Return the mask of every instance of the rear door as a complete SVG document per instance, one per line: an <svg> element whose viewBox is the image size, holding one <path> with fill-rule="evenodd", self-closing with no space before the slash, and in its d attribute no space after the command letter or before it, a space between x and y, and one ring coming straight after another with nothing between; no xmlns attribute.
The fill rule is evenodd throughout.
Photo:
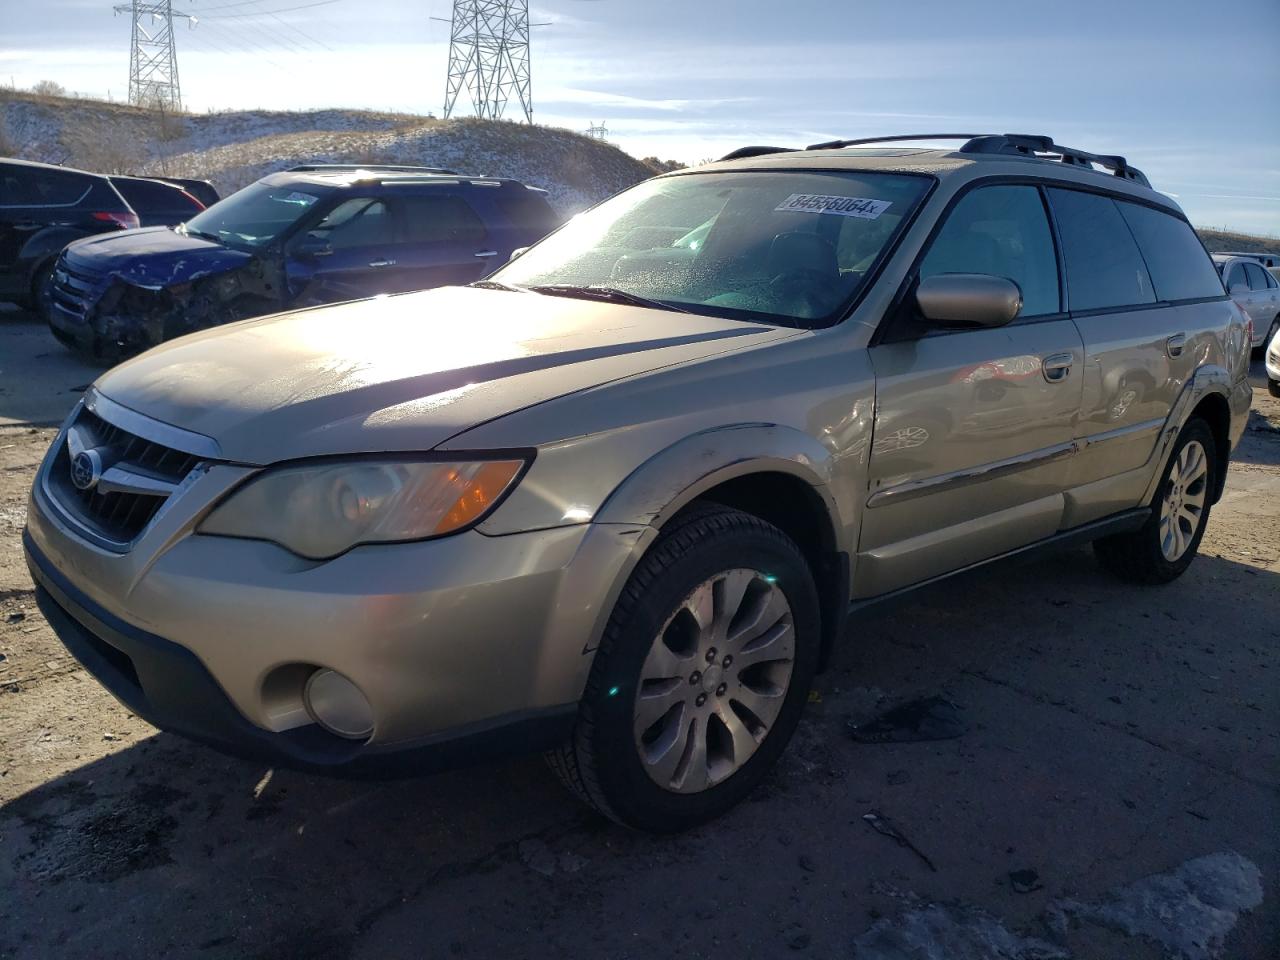
<svg viewBox="0 0 1280 960"><path fill-rule="evenodd" d="M488 205L471 195L484 188L456 193L443 186L433 186L415 194L407 193L393 195L392 204L397 223L396 263L390 272L389 282L393 290L403 292L449 285L463 285L483 278L502 262L486 221L476 207L486 209Z"/></svg>
<svg viewBox="0 0 1280 960"><path fill-rule="evenodd" d="M870 350L876 377L876 412L869 466L870 488L860 541L855 592L862 597L880 594L1008 551L1056 533L1061 522L1067 466L1080 402L1081 340L1061 307L1059 267L1042 193L1034 184L999 184L974 187L955 204L928 246L915 274L919 278L948 273L975 273L1005 277L1019 284L1025 302L1021 315L1002 328L941 329L927 325L911 303Z"/></svg>
<svg viewBox="0 0 1280 960"><path fill-rule="evenodd" d="M1067 511L1067 525L1082 524L1136 505L1153 471L1157 441L1177 398L1223 323L1224 293L1213 264L1189 224L1174 215L1141 204L1072 189L1054 188L1048 190L1061 241L1066 270L1069 310L1084 342L1083 403L1076 436L1081 451L1072 459Z"/></svg>

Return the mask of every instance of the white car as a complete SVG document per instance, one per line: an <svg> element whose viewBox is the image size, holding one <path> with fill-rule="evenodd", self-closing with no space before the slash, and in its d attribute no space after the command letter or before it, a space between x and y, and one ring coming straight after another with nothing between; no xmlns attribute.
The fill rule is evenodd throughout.
<svg viewBox="0 0 1280 960"><path fill-rule="evenodd" d="M1273 333L1266 350L1265 363L1269 391L1271 396L1280 398L1280 331Z"/></svg>
<svg viewBox="0 0 1280 960"><path fill-rule="evenodd" d="M1280 328L1280 283L1263 265L1257 256L1218 254L1213 256L1229 295L1250 317L1253 327L1252 348L1258 350L1270 343Z"/></svg>

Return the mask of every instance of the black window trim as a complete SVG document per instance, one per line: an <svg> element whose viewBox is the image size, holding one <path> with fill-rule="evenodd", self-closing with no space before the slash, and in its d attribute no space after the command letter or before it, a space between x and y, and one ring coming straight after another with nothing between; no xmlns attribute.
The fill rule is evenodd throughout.
<svg viewBox="0 0 1280 960"><path fill-rule="evenodd" d="M1069 319L1065 270L1060 237L1045 190L1046 182L1043 178L1023 175L994 175L975 179L963 185L940 212L920 250L906 272L897 292L878 323L869 345L873 347L883 342L902 342L930 337L969 333L985 328L932 326L918 336L896 337L890 340L891 333L906 321L910 297L916 286L920 267L944 225L958 203L974 190L990 186L1031 186L1037 190L1048 222L1057 266L1059 285L1059 312L1016 318L1009 326L1027 326Z"/></svg>
<svg viewBox="0 0 1280 960"><path fill-rule="evenodd" d="M1212 260L1199 235L1183 213L1148 198L1135 196L1097 184L1085 184L1049 176L993 175L972 180L962 186L942 210L884 314L880 319L869 343L870 348L887 341L893 328L901 324L904 310L908 310L908 299L917 281L920 264L955 206L972 190L991 185L1028 185L1037 187L1046 209L1058 264L1061 312L1016 320L1011 325L1026 325L1111 314L1119 314L1178 306L1220 302L1231 299L1224 285L1223 295L1175 300L1158 300L1154 303L1071 310L1064 255L1057 219L1047 192L1052 187L1094 194L1147 207L1181 221L1191 228L1207 257ZM920 336L901 338L907 340L974 332L979 328L958 327L952 328L938 326L931 328ZM927 194L917 207L916 216L922 211L928 199ZM1134 237L1134 242L1146 267L1145 255Z"/></svg>

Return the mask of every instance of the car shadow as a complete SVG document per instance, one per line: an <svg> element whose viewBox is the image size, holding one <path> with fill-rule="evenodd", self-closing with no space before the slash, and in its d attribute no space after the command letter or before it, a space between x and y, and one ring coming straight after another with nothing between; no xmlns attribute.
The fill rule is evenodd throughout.
<svg viewBox="0 0 1280 960"><path fill-rule="evenodd" d="M83 392L108 366L89 363L75 355L55 339L42 319L36 315L5 304L0 304L0 424L33 427L56 426L61 423Z"/></svg>
<svg viewBox="0 0 1280 960"><path fill-rule="evenodd" d="M538 758L524 758L422 778L387 782L355 782L322 778L235 759L164 733L148 735L119 751L62 774L0 807L0 876L13 879L7 937L54 946L96 929L105 937L137 937L168 955L343 958L389 915L422 931L456 929L465 911L476 930L500 922L543 929L599 909L603 877L644 886L649 871L739 878L747 897L759 864L739 864L782 823L804 824L834 809L861 812L877 790L866 781L867 764L910 765L919 790L945 797L957 788L952 752L931 761L903 745L855 746L844 727L857 710L850 689L889 691L891 697L948 689L973 679L965 709L982 713L981 696L1005 696L1010 688L1069 706L1064 721L1093 716L1105 725L1114 712L1163 749L1240 770L1280 770L1263 730L1256 739L1238 723L1243 710L1221 722L1207 706L1190 716L1107 697L1118 678L1133 678L1174 703L1225 673L1240 677L1231 701L1274 700L1254 659L1267 659L1259 641L1280 617L1280 574L1213 554L1200 557L1177 586L1147 589L1125 586L1097 569L1084 549L993 565L927 589L888 614L857 622L819 686L822 690L776 773L727 819L680 837L651 837L622 830L574 802ZM997 729L995 750L967 742L981 804L1012 810L1026 804L1022 781L984 774L1003 755ZM652 922L653 904L610 897L609 924L626 931ZM875 839L850 818L849 835L878 853ZM958 837L955 842L981 851L990 838ZM1228 736L1203 732L1216 721L1233 730ZM1231 636L1211 632L1220 623L1233 623ZM162 955L131 946L120 955ZM1069 749L1053 735L1043 749ZM1253 609L1241 612L1241 597L1253 597ZM594 879L577 876L590 863Z"/></svg>

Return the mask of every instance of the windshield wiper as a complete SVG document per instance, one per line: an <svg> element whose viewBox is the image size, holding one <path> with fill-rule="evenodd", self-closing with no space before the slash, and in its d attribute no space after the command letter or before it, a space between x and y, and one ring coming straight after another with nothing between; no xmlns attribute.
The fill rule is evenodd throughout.
<svg viewBox="0 0 1280 960"><path fill-rule="evenodd" d="M224 241L218 236L207 232L196 230L192 230L183 225L183 233L189 236L212 241L220 244Z"/></svg>
<svg viewBox="0 0 1280 960"><path fill-rule="evenodd" d="M524 293L529 292L529 288L516 286L493 280L479 280L468 285L468 286L485 289L490 289Z"/></svg>
<svg viewBox="0 0 1280 960"><path fill-rule="evenodd" d="M533 285L525 289L546 295L585 299L650 308L682 313L691 312L667 302L649 298L612 287L564 284Z"/></svg>

